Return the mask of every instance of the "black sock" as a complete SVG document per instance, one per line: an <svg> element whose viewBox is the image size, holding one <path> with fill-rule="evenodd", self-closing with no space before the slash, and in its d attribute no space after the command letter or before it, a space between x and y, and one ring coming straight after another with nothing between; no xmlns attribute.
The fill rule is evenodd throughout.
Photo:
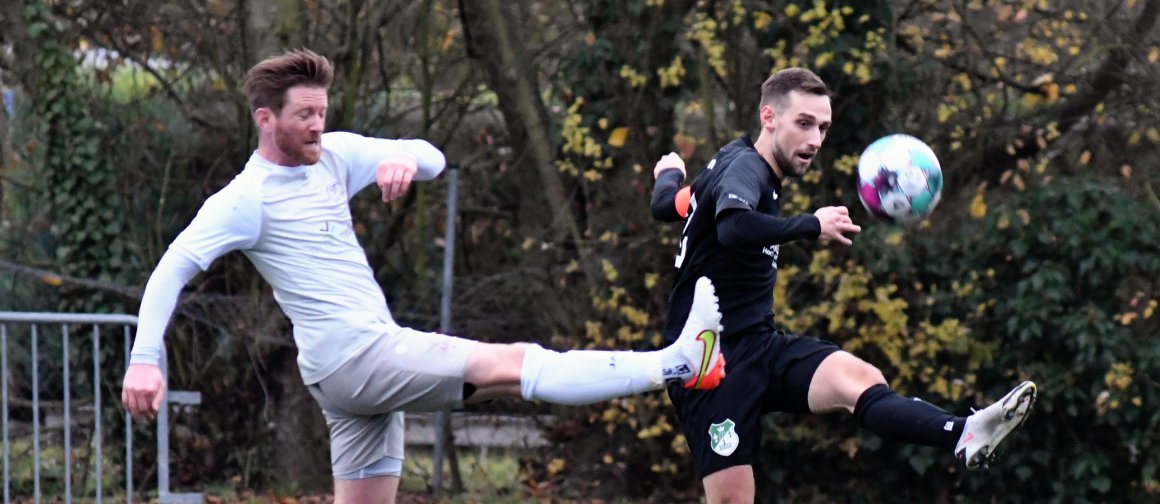
<svg viewBox="0 0 1160 504"><path fill-rule="evenodd" d="M965 418L953 415L931 404L921 400L904 398L884 384L879 384L869 388L859 397L853 413L860 425L888 441L927 445L953 450L964 429Z"/></svg>

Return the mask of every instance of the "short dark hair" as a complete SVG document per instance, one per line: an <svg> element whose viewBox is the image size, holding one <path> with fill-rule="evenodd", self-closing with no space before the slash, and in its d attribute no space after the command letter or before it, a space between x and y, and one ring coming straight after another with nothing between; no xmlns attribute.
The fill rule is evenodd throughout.
<svg viewBox="0 0 1160 504"><path fill-rule="evenodd" d="M780 70L769 77L762 85L761 99L759 107L770 106L778 107L786 105L786 100L790 93L795 91L822 96L830 97L831 93L825 83L812 71L802 68L793 67Z"/></svg>
<svg viewBox="0 0 1160 504"><path fill-rule="evenodd" d="M333 79L333 65L327 58L305 49L288 51L281 55L268 58L253 66L247 73L243 88L252 112L264 107L272 110L275 114L279 114L285 103L287 89L300 85L315 86L328 89Z"/></svg>

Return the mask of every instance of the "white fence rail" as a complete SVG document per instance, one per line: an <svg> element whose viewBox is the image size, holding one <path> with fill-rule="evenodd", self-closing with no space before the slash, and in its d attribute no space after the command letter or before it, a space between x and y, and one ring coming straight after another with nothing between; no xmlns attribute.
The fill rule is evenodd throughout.
<svg viewBox="0 0 1160 504"><path fill-rule="evenodd" d="M123 494L117 489L106 489L104 484L107 430L102 421L102 409L114 405L119 408L119 397L107 398L102 396L102 370L101 349L119 336L124 353L120 366L127 364L133 329L138 319L131 315L0 312L0 407L3 411L3 503L34 501L39 504L43 500L42 471L59 471L64 493L58 498L69 504L76 497L85 501L105 502L106 497L129 503L133 502L132 459L132 417L124 413L124 483ZM202 495L195 493L170 493L169 488L169 404L200 404L200 394L196 392L170 391L156 419L158 496L161 503L202 502ZM12 402L19 402L31 411L31 459L14 460L12 432ZM71 340L87 333L91 343L91 391L72 391L73 374L89 371L72 369L70 351L82 347ZM30 494L13 495L13 469L16 462L23 468L31 465L32 490ZM43 431L50 426L58 425L63 431L60 437L61 456L49 460L41 450L49 440ZM73 445L73 428L82 423L92 432L85 457L78 457ZM92 474L78 474L84 482L92 475L92 486L80 489L74 497L74 466L78 460L92 461ZM14 343L28 343L27 366L12 366L10 346ZM53 399L41 398L41 391L46 385L60 390L58 417L46 414ZM45 355L39 348L48 341L59 328L60 355ZM42 378L41 365L59 357L60 375ZM27 396L9 397L16 381L26 386ZM77 419L91 414L91 426ZM167 371L163 355L162 370Z"/></svg>

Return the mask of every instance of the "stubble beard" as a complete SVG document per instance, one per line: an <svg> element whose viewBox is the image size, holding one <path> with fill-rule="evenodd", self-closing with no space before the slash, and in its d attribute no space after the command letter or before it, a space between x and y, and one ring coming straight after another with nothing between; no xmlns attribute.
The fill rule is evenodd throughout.
<svg viewBox="0 0 1160 504"><path fill-rule="evenodd" d="M316 163L320 160L321 150L308 149L302 142L296 142L291 139L291 135L284 132L280 129L275 129L275 144L277 148L294 162L300 165L312 165Z"/></svg>
<svg viewBox="0 0 1160 504"><path fill-rule="evenodd" d="M773 149L773 159L781 169L784 176L789 177L801 177L807 172L812 162L804 164L799 166L796 156L787 156L784 150L776 146Z"/></svg>

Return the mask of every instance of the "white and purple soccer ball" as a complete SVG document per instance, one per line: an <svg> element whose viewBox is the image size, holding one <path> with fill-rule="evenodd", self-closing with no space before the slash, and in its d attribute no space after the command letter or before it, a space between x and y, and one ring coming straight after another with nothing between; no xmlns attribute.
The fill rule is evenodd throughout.
<svg viewBox="0 0 1160 504"><path fill-rule="evenodd" d="M940 164L932 149L924 142L912 136L901 134L894 134L880 138L872 143L863 151L858 164L858 192L860 200L870 213L884 221L905 223L916 221L930 214L940 200L943 186L943 179Z"/></svg>

